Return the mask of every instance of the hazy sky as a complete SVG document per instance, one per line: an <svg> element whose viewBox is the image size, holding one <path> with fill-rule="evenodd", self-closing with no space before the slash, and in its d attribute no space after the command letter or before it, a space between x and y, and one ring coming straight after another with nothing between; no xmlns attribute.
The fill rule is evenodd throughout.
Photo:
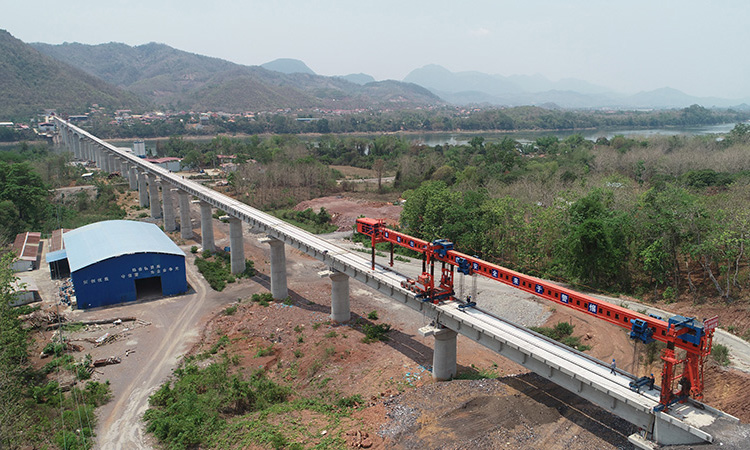
<svg viewBox="0 0 750 450"><path fill-rule="evenodd" d="M577 78L627 93L669 86L697 96L750 97L750 0L519 0L457 1L427 0L373 1L351 0L260 1L202 0L151 0L103 1L75 0L41 3L1 0L0 26L22 41L51 43L76 42L91 44L122 42L133 46L156 41L182 50L253 66L279 58L301 59L319 75L340 75L363 72L380 79L401 79L414 69L429 64L440 64L453 72L475 70L500 75L541 74L550 79Z"/></svg>

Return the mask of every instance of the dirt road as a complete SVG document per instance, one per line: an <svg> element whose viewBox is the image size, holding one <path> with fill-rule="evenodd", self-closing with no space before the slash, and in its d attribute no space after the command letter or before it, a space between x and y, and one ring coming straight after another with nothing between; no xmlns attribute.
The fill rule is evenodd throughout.
<svg viewBox="0 0 750 450"><path fill-rule="evenodd" d="M148 406L148 398L169 375L179 359L192 344L199 333L201 318L208 312L215 308L222 298L209 295L203 279L196 271L194 264L190 263L186 264L189 285L195 290L187 295L175 298L156 301L148 304L129 305L107 310L105 315L124 314L139 315L145 309L150 309L149 317L152 321L148 334L123 343L130 348L137 348L137 357L128 357L124 364L133 364L139 370L127 370L128 375L133 379L128 383L112 383L114 401L101 408L99 422L97 429L97 449L138 449L152 447L148 442L142 417ZM108 366L110 373L105 373L104 377L111 378L124 369L117 366Z"/></svg>

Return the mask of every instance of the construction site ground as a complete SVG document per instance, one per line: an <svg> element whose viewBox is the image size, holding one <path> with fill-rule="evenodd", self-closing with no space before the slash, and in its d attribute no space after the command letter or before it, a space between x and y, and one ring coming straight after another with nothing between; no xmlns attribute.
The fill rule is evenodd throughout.
<svg viewBox="0 0 750 450"><path fill-rule="evenodd" d="M230 284L222 293L211 290L195 268L191 246L200 244L200 229L196 227L194 240L183 241L176 232L170 236L186 251L190 292L186 295L90 311L65 310L68 321L102 319L133 318L138 320L90 326L65 335L82 348L75 357L91 354L93 359L119 357L122 363L96 368L93 379L110 381L114 399L98 411L97 448L159 448L145 432L141 418L148 406L148 398L169 376L185 355L203 352L215 345L223 334L230 338L229 352L239 356L241 370L247 373L264 366L273 378L292 387L296 396L360 394L367 404L331 431L311 417L307 421L317 434L340 433L351 447L419 449L533 448L548 449L608 449L631 448L626 436L636 431L632 426L460 335L458 339L458 374L492 374L496 379L457 380L435 384L431 379L432 338L422 338L416 331L427 322L423 316L357 282L350 282L352 322L340 326L329 322L331 286L329 278L320 278L317 272L326 269L321 263L289 247L286 251L290 306L276 301L267 307L248 301L250 295L270 290L267 245L258 243L257 236L245 229L245 255L254 261L259 275ZM552 325L565 320L575 325L574 334L592 349L586 352L602 360L616 359L620 368L638 375L659 371L660 361L644 366L645 350L629 341L626 331L579 313L559 308L497 283L479 285L478 304L523 325ZM740 418L744 423L750 421L750 375L710 363L706 376L706 402ZM355 246L344 238L356 218L362 215L397 220L400 207L387 203L378 203L329 196L300 204L299 209L326 207L342 230L327 237L345 247ZM361 324L390 323L389 341L363 344ZM54 309L57 285L44 277L44 267L35 274L46 308ZM228 225L214 220L216 247L228 246ZM53 337L53 331L42 331L37 337L37 354ZM396 271L419 271L419 261L397 264ZM273 344L272 354L256 358L258 350ZM194 226L200 222L197 207L192 210ZM132 192L122 200L131 205L136 200ZM232 315L222 313L232 304L238 307ZM367 318L372 311L377 311L378 320ZM109 333L103 346L95 342ZM132 209L130 218L136 218L140 211Z"/></svg>

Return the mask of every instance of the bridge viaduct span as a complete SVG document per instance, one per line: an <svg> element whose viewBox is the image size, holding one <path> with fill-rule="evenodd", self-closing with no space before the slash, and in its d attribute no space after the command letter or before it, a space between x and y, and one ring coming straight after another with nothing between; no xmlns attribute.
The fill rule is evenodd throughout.
<svg viewBox="0 0 750 450"><path fill-rule="evenodd" d="M432 319L434 325L420 329L420 334L434 336L433 378L445 381L456 374L456 342L458 333L475 341L639 427L643 432L630 436L630 441L643 448L649 448L650 440L660 444L683 444L713 442L712 425L721 417L736 422L736 418L692 400L684 404L677 404L667 412L653 411L659 400L658 389L635 392L627 386L633 377L622 371L612 375L608 366L598 360L524 328L475 308L459 310L456 303L448 302L437 305L415 298L413 293L401 287L404 276L378 265L373 271L369 260L225 195L186 179L118 148L59 118L54 118L58 131L56 141L70 149L76 159L94 161L104 171L119 172L128 179L130 189L138 190L140 206L149 206L152 218L162 218L165 231L177 231L174 203L174 193L179 197L180 224L190 224L189 210L192 196L200 201L202 247L214 251L212 208L221 209L229 215L232 273L241 273L245 268L242 221L268 236L262 241L270 245L271 291L275 299L285 298L288 294L286 277L285 246L289 245L328 265L330 269L325 273L332 281L332 320L342 322L349 321L349 279L353 278ZM192 238L192 226L180 226L181 236L186 239Z"/></svg>

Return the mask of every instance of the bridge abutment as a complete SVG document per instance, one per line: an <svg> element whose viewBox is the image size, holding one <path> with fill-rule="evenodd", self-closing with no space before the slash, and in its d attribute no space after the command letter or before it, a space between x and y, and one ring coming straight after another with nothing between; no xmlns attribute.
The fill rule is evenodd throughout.
<svg viewBox="0 0 750 450"><path fill-rule="evenodd" d="M654 419L653 432L652 436L654 441L662 445L675 445L698 444L705 444L707 441L711 442L712 438L707 432L700 436L696 435L694 431L701 431L694 429L692 433L687 431L685 425L681 422L677 422L670 420L668 415L661 413L656 413Z"/></svg>
<svg viewBox="0 0 750 450"><path fill-rule="evenodd" d="M244 252L244 246L242 225L242 221L237 218L233 217L229 219L229 229L231 270L232 274L240 274L244 272L246 267Z"/></svg>
<svg viewBox="0 0 750 450"><path fill-rule="evenodd" d="M202 246L204 250L208 250L211 252L215 251L212 216L212 208L210 204L202 201L200 202L201 220L201 226Z"/></svg>

